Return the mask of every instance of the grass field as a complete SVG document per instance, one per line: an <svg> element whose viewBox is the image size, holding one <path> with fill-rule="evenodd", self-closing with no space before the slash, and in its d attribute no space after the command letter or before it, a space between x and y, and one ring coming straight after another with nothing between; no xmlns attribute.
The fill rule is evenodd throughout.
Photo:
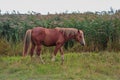
<svg viewBox="0 0 120 80"><path fill-rule="evenodd" d="M65 58L64 65L60 65L61 61L60 55L58 54L56 58L56 61L54 62L51 61L50 54L46 54L42 55L43 58L45 62L45 64L41 64L37 58L36 60L34 55L34 58L31 62L31 60L29 56L25 57L27 58L23 58L20 56L11 56L13 57L5 56L6 57L1 56L0 59L0 80L120 80L120 53L110 52L102 52L96 53L88 52L86 52L81 53L67 53L65 54Z"/></svg>

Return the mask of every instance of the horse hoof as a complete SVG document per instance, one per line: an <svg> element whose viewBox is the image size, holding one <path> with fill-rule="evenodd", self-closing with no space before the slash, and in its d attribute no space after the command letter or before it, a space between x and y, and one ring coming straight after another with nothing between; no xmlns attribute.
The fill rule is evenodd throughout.
<svg viewBox="0 0 120 80"><path fill-rule="evenodd" d="M42 60L41 63L44 64L46 63Z"/></svg>
<svg viewBox="0 0 120 80"><path fill-rule="evenodd" d="M65 63L61 62L61 66L62 65Z"/></svg>
<svg viewBox="0 0 120 80"><path fill-rule="evenodd" d="M54 62L55 60L53 57L51 61Z"/></svg>
<svg viewBox="0 0 120 80"><path fill-rule="evenodd" d="M45 64L45 62L42 62L42 64Z"/></svg>

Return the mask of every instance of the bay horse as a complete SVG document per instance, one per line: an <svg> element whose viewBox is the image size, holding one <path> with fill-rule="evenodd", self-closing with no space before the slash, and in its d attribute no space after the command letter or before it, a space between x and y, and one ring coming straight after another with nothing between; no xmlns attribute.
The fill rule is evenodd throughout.
<svg viewBox="0 0 120 80"><path fill-rule="evenodd" d="M50 47L48 46L55 46L54 53L52 56L52 61L55 61L55 57L59 49L61 54L62 64L63 64L64 59L64 55L62 47L66 41L71 40L69 39L74 39L82 45L84 46L85 45L84 34L82 30L79 30L75 28L60 28L58 27L51 29L40 27L35 27L35 28L27 30L25 36L24 41L23 56L25 56L27 54L29 46L30 46L30 42L31 44L30 55L32 59L32 57L34 52L35 46L36 48L36 53L39 57L40 56L40 59L42 63L44 63L42 59L40 55L41 48L42 45Z"/></svg>

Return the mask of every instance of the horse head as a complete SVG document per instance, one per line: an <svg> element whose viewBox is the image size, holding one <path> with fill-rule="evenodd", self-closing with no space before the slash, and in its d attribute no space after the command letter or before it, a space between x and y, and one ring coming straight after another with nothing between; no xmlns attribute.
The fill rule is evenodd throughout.
<svg viewBox="0 0 120 80"><path fill-rule="evenodd" d="M77 34L76 35L76 39L79 43L80 42L81 45L85 46L84 34L82 30L78 30Z"/></svg>

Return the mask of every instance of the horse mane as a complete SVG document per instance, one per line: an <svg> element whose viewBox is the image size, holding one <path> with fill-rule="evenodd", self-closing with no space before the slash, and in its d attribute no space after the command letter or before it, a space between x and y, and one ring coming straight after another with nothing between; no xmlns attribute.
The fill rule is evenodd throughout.
<svg viewBox="0 0 120 80"><path fill-rule="evenodd" d="M59 30L64 36L69 37L71 35L76 35L78 31L76 28L64 28L56 27L55 29Z"/></svg>

